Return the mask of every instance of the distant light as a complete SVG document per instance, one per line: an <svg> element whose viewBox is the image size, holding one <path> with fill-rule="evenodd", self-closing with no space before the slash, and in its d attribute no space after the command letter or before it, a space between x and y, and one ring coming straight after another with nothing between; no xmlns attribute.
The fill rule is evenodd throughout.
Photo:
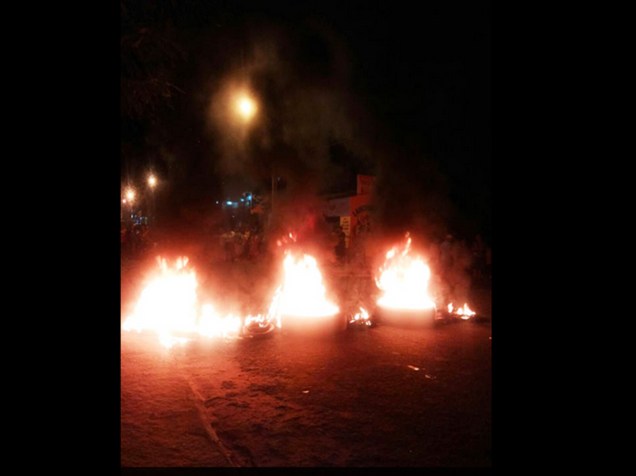
<svg viewBox="0 0 636 476"><path fill-rule="evenodd" d="M242 116L244 120L250 120L254 114L256 110L256 106L253 100L247 96L241 96L237 101L236 105L238 113Z"/></svg>
<svg viewBox="0 0 636 476"><path fill-rule="evenodd" d="M148 179L148 183L151 188L153 188L156 186L157 180L155 176L151 174Z"/></svg>
<svg viewBox="0 0 636 476"><path fill-rule="evenodd" d="M219 201L216 201L216 204L219 204Z"/></svg>
<svg viewBox="0 0 636 476"><path fill-rule="evenodd" d="M126 198L127 198L129 202L133 202L135 198L135 192L133 189L129 188L126 193Z"/></svg>
<svg viewBox="0 0 636 476"><path fill-rule="evenodd" d="M231 206L232 205L232 201L226 201L226 205Z"/></svg>
<svg viewBox="0 0 636 476"><path fill-rule="evenodd" d="M244 202L244 199L242 198L239 200L242 202Z"/></svg>

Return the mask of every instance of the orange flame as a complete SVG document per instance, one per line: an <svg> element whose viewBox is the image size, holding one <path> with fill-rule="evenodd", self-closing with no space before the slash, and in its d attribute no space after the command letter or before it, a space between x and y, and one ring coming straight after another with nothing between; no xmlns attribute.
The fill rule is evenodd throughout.
<svg viewBox="0 0 636 476"><path fill-rule="evenodd" d="M469 319L477 313L473 312L468 306L466 302L463 307L458 309L457 312L462 318L462 319L467 320Z"/></svg>
<svg viewBox="0 0 636 476"><path fill-rule="evenodd" d="M202 306L197 332L201 335L208 337L227 337L236 335L240 332L242 325L242 319L238 316L231 315L225 316L221 316L215 313L213 306L210 304L206 304Z"/></svg>
<svg viewBox="0 0 636 476"><path fill-rule="evenodd" d="M185 270L187 259L178 258L175 269L169 269L165 259L159 259L160 274L149 282L143 290L131 316L127 318L123 325L123 330L128 331L154 330L159 336L162 343L170 348L175 342L171 337L175 333L187 333L195 331L197 322L197 297L196 293L197 283L195 272L191 270Z"/></svg>
<svg viewBox="0 0 636 476"><path fill-rule="evenodd" d="M159 264L159 273L151 279L143 290L136 304L133 312L121 326L124 331L153 331L158 335L160 343L167 348L188 342L191 338L184 336L198 335L206 337L238 337L243 329L256 325L262 328L274 323L278 328L282 328L282 316L293 318L317 318L333 316L340 311L339 307L326 298L326 290L315 258L309 255L296 258L288 251L283 262L284 272L283 283L275 292L266 315L249 316L244 317L231 314L223 315L217 312L212 304L200 304L197 295L198 284L194 270L188 268L188 258L178 258L173 268L169 266L165 259L158 258ZM361 308L366 316L368 320L368 313Z"/></svg>
<svg viewBox="0 0 636 476"><path fill-rule="evenodd" d="M316 259L310 255L304 254L300 257L295 257L287 251L283 262L284 272L283 285L276 290L268 315L276 319L278 328L282 326L281 316L291 316L305 318L315 318L331 316L339 312L339 307L327 299L326 290L322 281L322 274L318 268Z"/></svg>
<svg viewBox="0 0 636 476"><path fill-rule="evenodd" d="M360 311L358 312L350 319L349 324L352 324L358 322L363 322L367 325L371 326L371 322L369 318L370 317L368 312L365 308L361 307L360 306Z"/></svg>
<svg viewBox="0 0 636 476"><path fill-rule="evenodd" d="M143 290L136 304L133 312L121 326L124 331L138 331L149 330L157 334L162 345L169 348L178 343L182 344L191 340L183 335L196 334L207 337L229 337L238 336L242 326L242 319L238 316L230 315L224 316L217 314L211 304L200 305L196 294L198 284L194 270L188 269L188 257L181 257L176 260L174 268L169 267L165 259L158 258L160 273L151 279Z"/></svg>
<svg viewBox="0 0 636 476"><path fill-rule="evenodd" d="M477 313L475 312L468 307L467 303L466 303L461 307L457 308L454 312L456 314L462 318L462 319L467 320L469 319ZM449 313L453 313L453 311L454 307L452 303L448 303L448 311Z"/></svg>
<svg viewBox="0 0 636 476"><path fill-rule="evenodd" d="M386 259L384 264L379 270L379 275L376 279L377 286L383 293L377 301L378 305L385 308L396 309L421 310L433 309L437 306L428 294L428 285L431 274L430 269L420 256L410 256L411 238L407 235L407 240L401 251L396 245L386 253Z"/></svg>

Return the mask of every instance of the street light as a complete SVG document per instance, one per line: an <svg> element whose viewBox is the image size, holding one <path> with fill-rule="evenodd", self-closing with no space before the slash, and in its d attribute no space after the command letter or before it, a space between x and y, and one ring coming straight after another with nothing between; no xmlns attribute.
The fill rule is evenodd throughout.
<svg viewBox="0 0 636 476"><path fill-rule="evenodd" d="M236 96L234 104L236 113L245 124L248 124L257 113L258 109L256 101L246 92L242 92ZM270 208L273 213L275 189L275 173L274 166L272 163L271 170L271 195Z"/></svg>
<svg viewBox="0 0 636 476"><path fill-rule="evenodd" d="M257 108L254 100L246 94L242 94L237 97L235 104L236 110L239 115L243 120L245 122L249 122L256 113Z"/></svg>
<svg viewBox="0 0 636 476"><path fill-rule="evenodd" d="M148 178L148 184L151 190L151 208L150 213L151 221L154 222L155 220L155 197L154 190L157 184L157 179L154 174L151 173Z"/></svg>
<svg viewBox="0 0 636 476"><path fill-rule="evenodd" d="M124 204L125 203L127 202L129 204L130 214L132 216L133 209L133 205L135 200L136 193L135 192L130 186L126 191L125 195L126 197Z"/></svg>
<svg viewBox="0 0 636 476"><path fill-rule="evenodd" d="M255 99L248 92L242 91L234 96L234 110L237 115L245 125L249 124L258 112L258 105ZM271 198L270 207L273 212L273 210L275 187L275 173L273 164L272 163L271 172Z"/></svg>

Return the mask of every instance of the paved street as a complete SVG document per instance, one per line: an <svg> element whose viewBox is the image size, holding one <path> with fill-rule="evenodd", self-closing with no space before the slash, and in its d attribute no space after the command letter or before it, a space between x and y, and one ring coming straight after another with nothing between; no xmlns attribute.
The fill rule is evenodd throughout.
<svg viewBox="0 0 636 476"><path fill-rule="evenodd" d="M152 335L122 333L122 466L491 466L491 324L461 321L418 330L387 326L347 331L339 336L322 338L292 336L281 333L265 339L201 340L168 350L161 348Z"/></svg>

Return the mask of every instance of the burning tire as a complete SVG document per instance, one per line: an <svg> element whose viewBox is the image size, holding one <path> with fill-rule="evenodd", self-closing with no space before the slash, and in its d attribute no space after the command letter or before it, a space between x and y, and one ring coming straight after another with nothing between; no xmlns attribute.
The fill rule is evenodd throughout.
<svg viewBox="0 0 636 476"><path fill-rule="evenodd" d="M271 337L274 333L276 326L272 323L263 324L257 323L252 323L252 324L244 326L242 333L243 337L254 338L258 338Z"/></svg>

